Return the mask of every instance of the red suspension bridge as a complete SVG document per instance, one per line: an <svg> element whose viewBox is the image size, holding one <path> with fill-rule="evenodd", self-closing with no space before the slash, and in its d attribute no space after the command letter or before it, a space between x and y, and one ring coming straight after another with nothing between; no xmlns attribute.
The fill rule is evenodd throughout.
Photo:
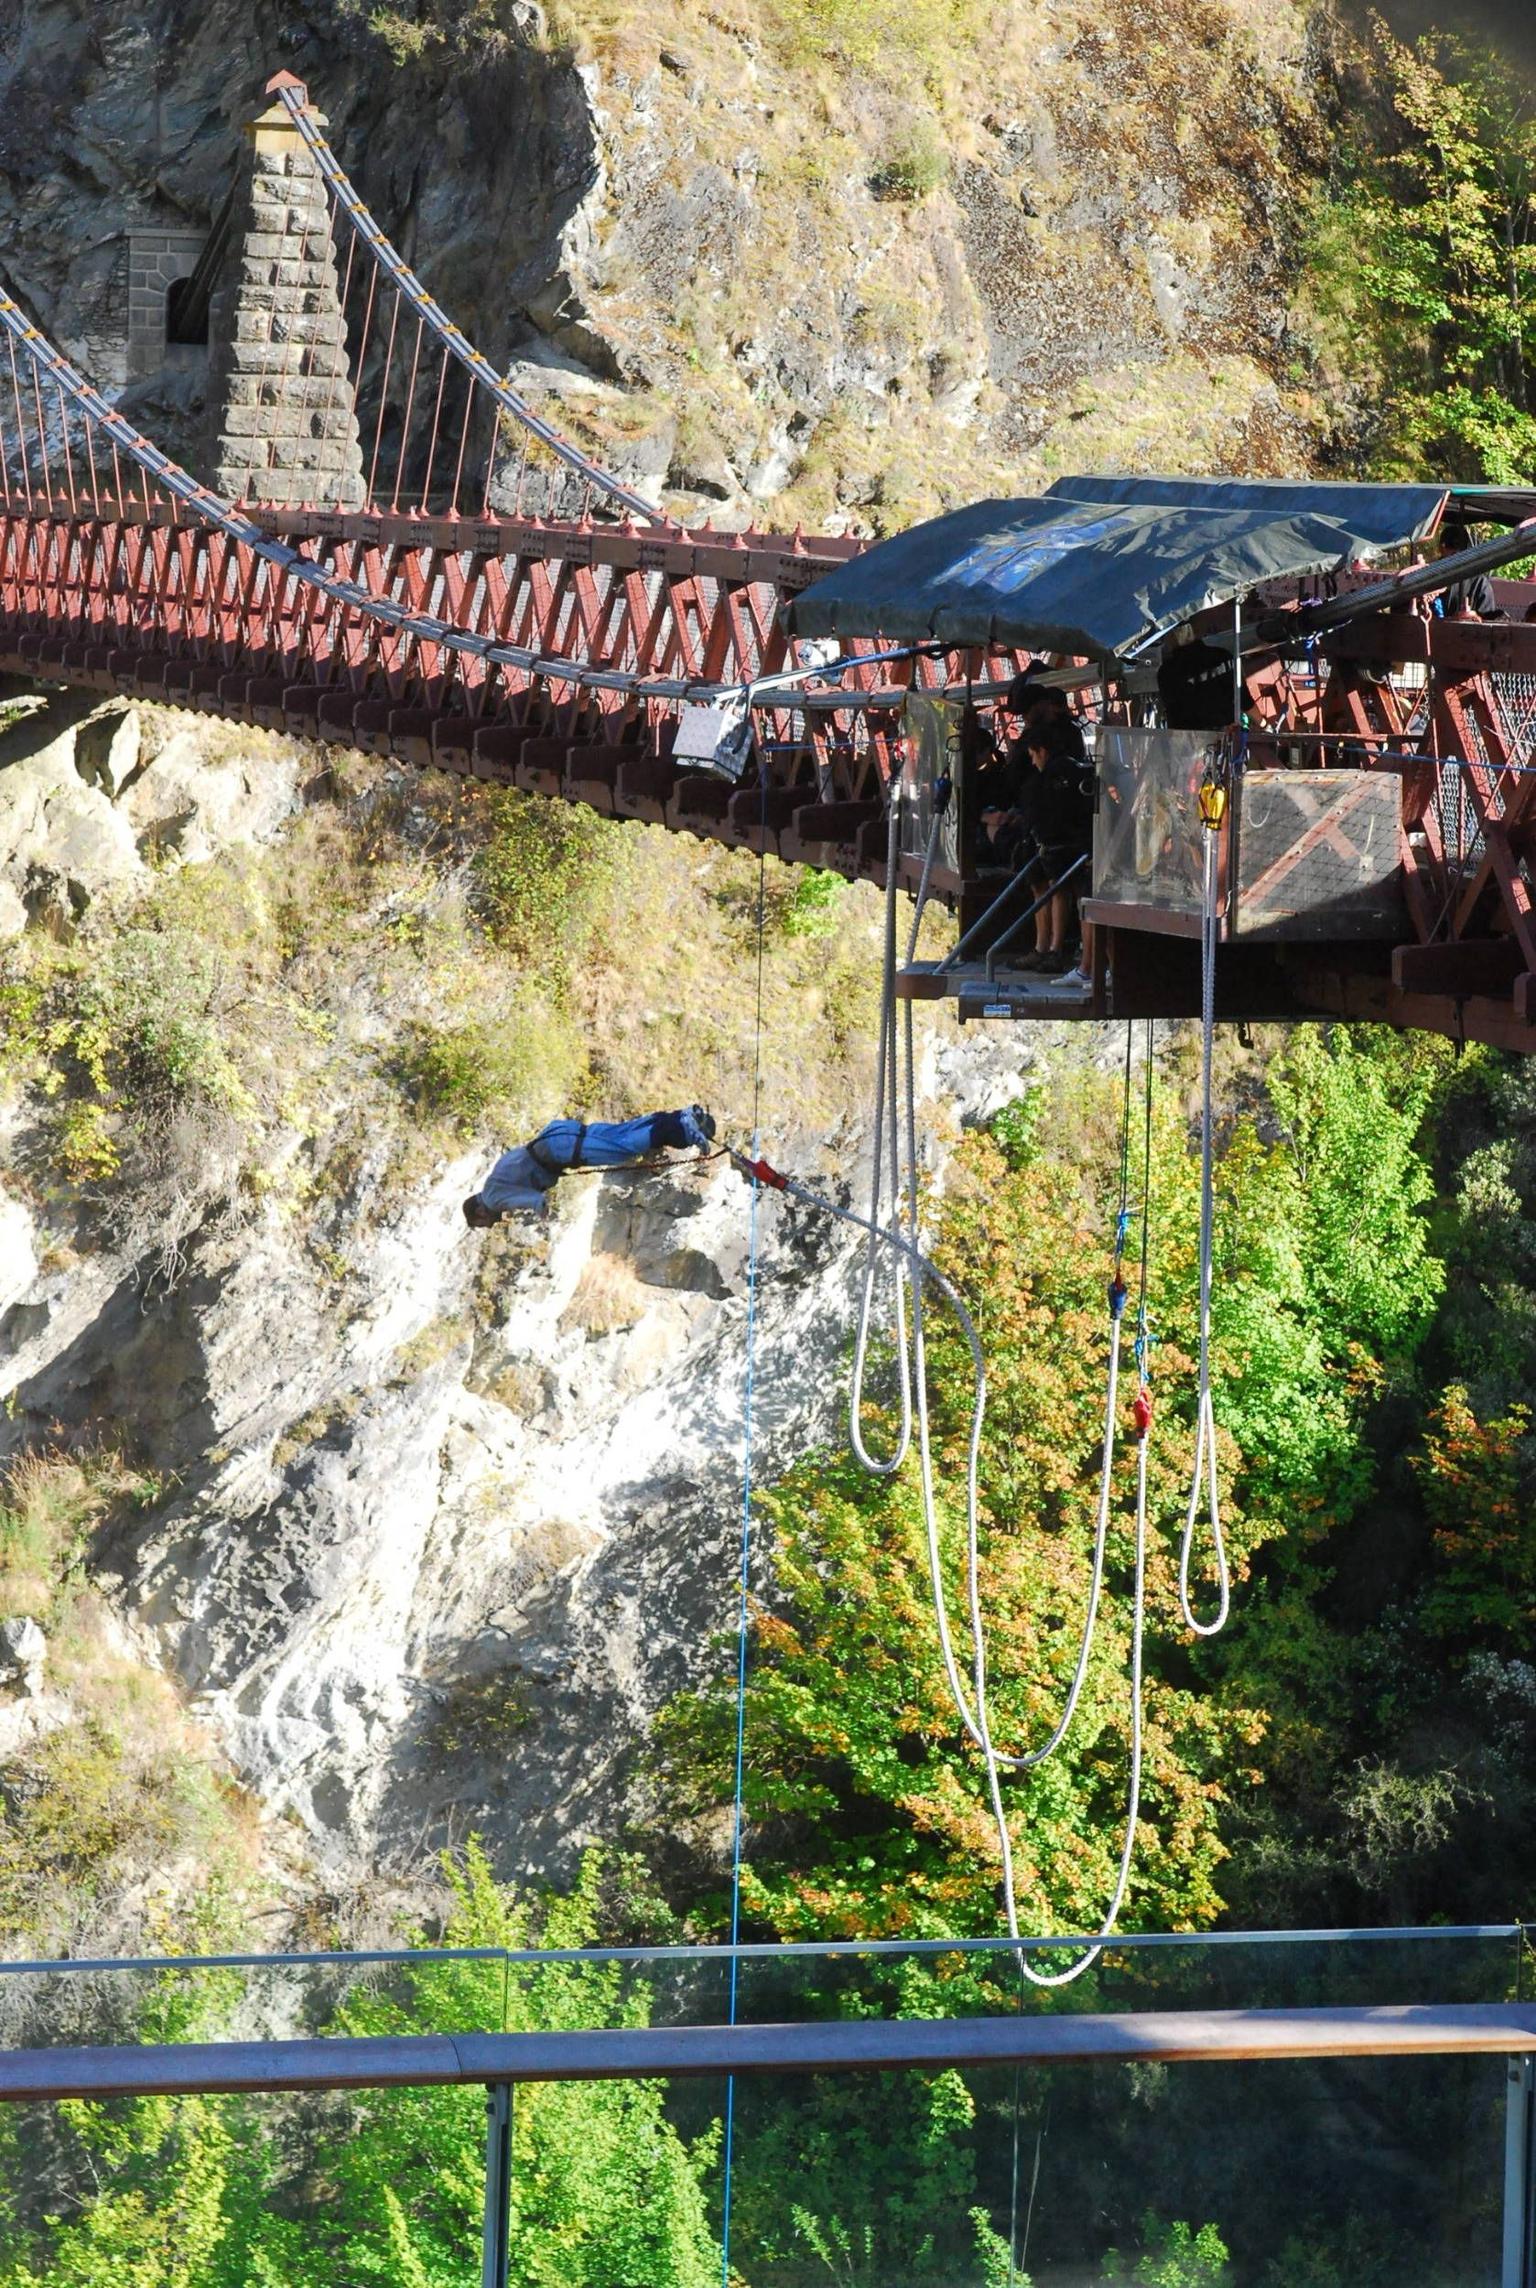
<svg viewBox="0 0 1536 2288"><path fill-rule="evenodd" d="M204 482L135 429L10 298L0 295L0 670L155 700L558 797L883 881L887 802L913 691L987 694L1029 656L994 644L890 651L877 630L817 651L785 632L784 606L860 551L849 538L685 529L567 439L469 343L394 249L339 165L302 83L283 73L272 81L211 294L213 325ZM1229 1013L1366 1015L1536 1047L1536 627L1522 624L1527 590L1510 589L1505 624L1421 618L1387 592L1336 625L1303 618L1249 678L1254 764L1285 765L1309 738L1332 760L1391 765L1402 793L1395 835L1404 942L1394 947L1319 948L1251 987L1237 962ZM760 770L747 785L689 755L688 712L752 694ZM983 905L972 822L962 821L933 887L969 919ZM1136 678L1104 673L1078 677L1103 723L1145 720ZM1141 941L1142 999L1182 1014L1189 987ZM1090 1013L1132 1007L1131 964L1102 962ZM1349 837L1347 820L1317 816L1302 853ZM1484 504L1508 524L1536 513L1536 495ZM1317 599L1316 582L1265 599L1271 614Z"/></svg>
<svg viewBox="0 0 1536 2288"><path fill-rule="evenodd" d="M882 803L895 717L913 663L851 668L815 704L769 713L770 786L745 790L672 756L680 709L795 668L779 606L858 548L850 539L684 530L570 444L504 381L448 320L375 223L332 154L301 83L279 74L255 136L255 171L213 363L211 460L239 498L199 481L131 427L9 298L0 297L0 668L145 697L570 799L856 873L883 873ZM918 662L918 680L939 680L938 664Z"/></svg>

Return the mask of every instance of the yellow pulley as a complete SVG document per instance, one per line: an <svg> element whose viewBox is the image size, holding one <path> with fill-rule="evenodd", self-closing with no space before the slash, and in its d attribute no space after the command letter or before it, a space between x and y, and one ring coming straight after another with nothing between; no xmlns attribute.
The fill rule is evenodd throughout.
<svg viewBox="0 0 1536 2288"><path fill-rule="evenodd" d="M1198 795L1199 810L1202 822L1207 829L1213 831L1219 828L1224 818L1227 796L1225 786L1216 779L1208 778L1201 782Z"/></svg>

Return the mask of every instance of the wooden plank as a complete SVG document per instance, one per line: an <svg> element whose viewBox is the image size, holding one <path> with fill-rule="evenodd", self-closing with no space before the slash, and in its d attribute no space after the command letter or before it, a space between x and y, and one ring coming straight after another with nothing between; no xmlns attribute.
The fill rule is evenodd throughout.
<svg viewBox="0 0 1536 2288"><path fill-rule="evenodd" d="M894 987L896 998L915 1001L943 1001L949 990L949 982L940 964L936 962L919 962L898 970Z"/></svg>
<svg viewBox="0 0 1536 2288"><path fill-rule="evenodd" d="M1381 976L1347 973L1341 969L1293 965L1292 973L1297 997L1314 1014L1432 1032L1449 1039L1473 1041L1523 1054L1536 1054L1536 1025L1521 1017L1517 1003L1474 994L1465 998L1403 991Z"/></svg>
<svg viewBox="0 0 1536 2288"><path fill-rule="evenodd" d="M1536 2005L1459 2004L1265 2010L984 2017L942 2020L827 2020L793 2024L706 2025L509 2034L498 2033L0 2051L0 2101L48 2100L213 2092L260 2092L519 2081L555 2082L796 2072L885 2071L1129 2062L1204 2063L1536 2053Z"/></svg>

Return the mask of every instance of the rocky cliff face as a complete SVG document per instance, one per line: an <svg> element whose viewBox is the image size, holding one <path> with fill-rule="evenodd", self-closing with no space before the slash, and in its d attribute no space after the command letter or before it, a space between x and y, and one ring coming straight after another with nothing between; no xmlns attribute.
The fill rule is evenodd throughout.
<svg viewBox="0 0 1536 2288"><path fill-rule="evenodd" d="M137 1451L174 1494L96 1549L96 1571L144 1659L174 1675L218 1734L240 1776L272 1810L293 1811L333 1872L380 1854L403 1862L471 1827L497 1836L509 1865L539 1871L621 1824L626 1763L651 1711L690 1674L729 1613L741 1440L746 1203L739 1181L710 1172L572 1183L549 1232L471 1238L458 1209L485 1162L481 1149L394 1197L386 1165L364 1172L342 1222L369 1225L370 1193L392 1192L340 1283L314 1260L285 1216L221 1220L179 1235L183 1262L170 1289L148 1263L94 1255L25 1282L7 1319L13 1440L27 1424L76 1435L103 1421L131 1425ZM768 1234L761 1341L763 1466L772 1470L831 1428L849 1288L848 1249L799 1222ZM32 1238L11 1211L12 1287Z"/></svg>
<svg viewBox="0 0 1536 2288"><path fill-rule="evenodd" d="M365 9L358 1L18 0L0 31L0 265L42 318L109 383L124 376L125 231L152 222L203 226L221 203L243 123L267 74L281 66L306 77L365 196L448 309L622 473L697 515L884 529L986 484L1030 485L1060 468L1099 465L1284 473L1306 460L1313 416L1288 331L1287 195L1321 151L1305 10L1244 0L1019 0L985 11L973 1L735 0L706 12L596 0L490 0L470 13L428 0ZM193 437L185 360L136 394L140 414L162 437Z"/></svg>
<svg viewBox="0 0 1536 2288"><path fill-rule="evenodd" d="M9 1004L0 1007L0 1470L30 1451L129 1458L136 1498L103 1508L77 1561L99 1607L74 1677L111 1656L163 1689L259 1808L266 1861L343 1890L369 1868L409 1872L443 1844L482 1832L509 1873L562 1869L581 1842L622 1832L640 1744L655 1708L698 1673L733 1620L741 1484L748 1194L721 1163L568 1180L547 1223L470 1235L459 1209L498 1141L401 1116L325 1012L342 1007L359 1040L405 1029L384 924L401 910L400 888L373 842L356 967L314 991L299 1037L319 1038L312 1077L291 1068L271 1111L250 1111L240 1146L212 1127L109 1179L62 1180L58 1120L81 1077L51 1096ZM206 934L240 878L262 895L296 874L302 837L343 832L318 757L215 726L61 699L23 715L0 750L0 880L28 932L9 941L21 998L75 987L147 926L165 967L192 958L163 901L211 881ZM763 1480L840 1433L844 1360L860 1272L855 1234L771 1198L763 1206L755 1462ZM1028 1052L946 1029L927 1048L935 1136L1019 1093ZM772 1149L843 1195L867 1181L861 1125L769 1075ZM37 1659L0 1684L0 1791L42 1731L63 1739L91 1714L52 1649ZM775 992L779 1053L807 1026L806 1055L837 1063L818 998ZM116 1028L165 1027L163 1002L109 1005ZM10 1573L0 1595L15 1622L52 1620ZM867 1048L857 1038L833 1090L857 1104ZM363 1114L324 1135L307 1088ZM284 977L300 993L307 954L287 945Z"/></svg>

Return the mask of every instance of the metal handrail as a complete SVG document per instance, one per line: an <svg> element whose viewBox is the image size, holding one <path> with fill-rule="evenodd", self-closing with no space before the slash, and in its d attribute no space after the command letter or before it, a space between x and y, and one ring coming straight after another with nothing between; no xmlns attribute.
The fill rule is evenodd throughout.
<svg viewBox="0 0 1536 2288"><path fill-rule="evenodd" d="M1021 1950L1079 1950L1098 1941L1080 1934L1049 1934L1017 1942L1005 1937L840 1940L582 1948L449 1948L303 1951L299 1952L0 1961L0 1977L21 1976L151 1973L228 1969L277 1970L371 1965L424 1967L457 1962L494 1962L536 1968L546 1964L692 1964L701 1968L728 1968L731 1962L884 1958L933 1959L956 1955L1015 1955ZM1509 1923L1420 1926L1364 1926L1194 1933L1117 1933L1105 1949L1112 1954L1178 1949L1191 1953L1237 1947L1274 1948L1462 1940L1519 1939L1536 1925Z"/></svg>
<svg viewBox="0 0 1536 2288"><path fill-rule="evenodd" d="M1536 2005L1457 2004L901 2020L825 2020L793 2025L724 2025L132 2046L0 2051L0 2102L215 2093L246 2093L852 2071L919 2070L1118 2062L1205 2062L1536 2053Z"/></svg>
<svg viewBox="0 0 1536 2288"><path fill-rule="evenodd" d="M939 965L941 970L947 969L962 958L975 939L984 932L987 924L1012 897L1021 885L1027 886L1030 878L1025 870L1019 870L1012 874L1008 882Z"/></svg>
<svg viewBox="0 0 1536 2288"><path fill-rule="evenodd" d="M986 975L989 981L995 978L997 962L1002 953L1012 944L1029 921L1091 861L1088 853L1081 856L1027 908L988 951L986 959Z"/></svg>

